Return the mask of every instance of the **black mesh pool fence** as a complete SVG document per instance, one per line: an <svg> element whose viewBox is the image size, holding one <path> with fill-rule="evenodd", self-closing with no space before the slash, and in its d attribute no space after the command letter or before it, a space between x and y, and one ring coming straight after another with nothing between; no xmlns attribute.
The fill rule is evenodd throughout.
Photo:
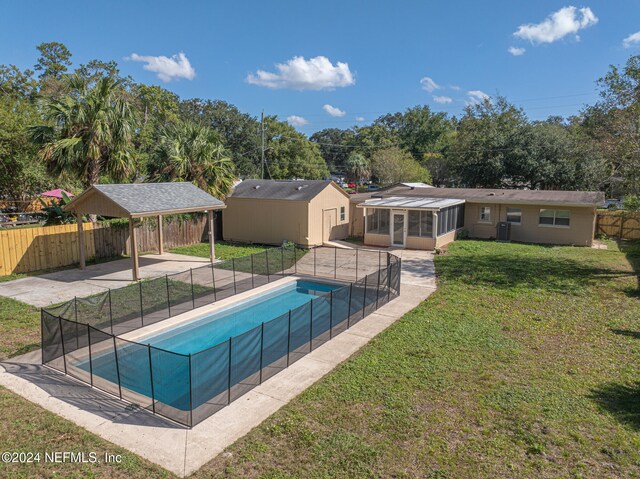
<svg viewBox="0 0 640 479"><path fill-rule="evenodd" d="M401 260L394 255L381 251L336 249L320 247L307 250L296 247L283 247L141 282L84 298L79 298L41 311L43 364L135 405L189 427L197 424L350 327L400 294ZM315 277L336 281L332 290L310 290L312 299L239 335L192 354L183 354L120 337L125 334L185 312L264 285L290 275Z"/></svg>

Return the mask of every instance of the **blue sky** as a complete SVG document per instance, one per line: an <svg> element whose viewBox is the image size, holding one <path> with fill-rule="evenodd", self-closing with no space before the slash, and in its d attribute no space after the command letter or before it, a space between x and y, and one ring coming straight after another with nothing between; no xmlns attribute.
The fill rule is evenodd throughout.
<svg viewBox="0 0 640 479"><path fill-rule="evenodd" d="M467 101L499 93L524 108L531 119L543 119L550 115L570 115L597 99L595 80L606 72L610 64L623 64L631 54L640 54L640 3L636 0L592 1L583 4L552 1L333 1L313 2L293 1L177 2L173 1L43 2L2 2L0 6L0 63L31 67L37 59L36 45L47 40L64 42L72 52L75 65L95 58L118 61L122 72L141 82L162 85L184 98L197 97L224 100L257 117L263 111L293 121L306 134L324 128L367 124L378 116L421 104L459 116Z"/></svg>

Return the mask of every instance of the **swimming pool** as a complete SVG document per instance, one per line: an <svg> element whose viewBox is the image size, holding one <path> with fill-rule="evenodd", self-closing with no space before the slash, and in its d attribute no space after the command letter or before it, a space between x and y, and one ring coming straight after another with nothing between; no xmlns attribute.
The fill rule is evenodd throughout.
<svg viewBox="0 0 640 479"><path fill-rule="evenodd" d="M286 355L290 348L295 348L324 333L330 328L330 303L327 292L349 289L344 284L322 281L298 279L251 298L231 305L163 331L137 338L135 343L119 339L117 350L109 349L101 353L93 353L91 361L84 359L77 362L75 366L98 377L115 384L120 384L121 391L127 391L154 399L174 409L174 414L201 406L228 389L229 384L236 385L259 372L262 366L273 364ZM269 329L268 344L259 345L257 340L265 327ZM311 332L311 300L315 300L315 314L319 319ZM231 378L226 374L230 361L240 365ZM292 327L289 311L304 312ZM264 350L260 363L255 360L258 346ZM236 345L232 356L230 338L234 338ZM196 391L195 397L189 391ZM303 319L307 314L310 320Z"/></svg>
<svg viewBox="0 0 640 479"><path fill-rule="evenodd" d="M136 342L146 344L169 351L184 354L193 354L227 340L231 337L240 335L265 322L275 318L306 303L322 294L339 288L342 284L305 280L299 279L249 299L195 319L164 332L152 334L140 338L136 338Z"/></svg>

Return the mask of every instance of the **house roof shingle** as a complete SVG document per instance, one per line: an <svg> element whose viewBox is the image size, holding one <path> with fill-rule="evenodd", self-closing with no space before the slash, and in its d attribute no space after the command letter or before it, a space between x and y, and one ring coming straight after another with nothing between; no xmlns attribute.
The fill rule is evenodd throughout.
<svg viewBox="0 0 640 479"><path fill-rule="evenodd" d="M163 213L168 214L173 213L211 209L219 209L225 206L223 202L189 182L173 182L171 183L144 183L122 184L102 184L94 185L78 196L65 208L69 210L75 210L88 196L97 192L126 211L131 217L143 216L148 213Z"/></svg>
<svg viewBox="0 0 640 479"><path fill-rule="evenodd" d="M288 200L311 200L326 188L333 184L332 182L321 180L257 180L252 179L243 181L236 186L230 197L235 198L269 199Z"/></svg>
<svg viewBox="0 0 640 479"><path fill-rule="evenodd" d="M581 191L531 190L507 189L445 188L415 188L399 185L395 185L375 192L358 194L351 197L352 202L359 203L373 197L406 196L412 196L434 198L446 198L459 199L476 203L498 203L529 204L598 207L604 205L604 192Z"/></svg>

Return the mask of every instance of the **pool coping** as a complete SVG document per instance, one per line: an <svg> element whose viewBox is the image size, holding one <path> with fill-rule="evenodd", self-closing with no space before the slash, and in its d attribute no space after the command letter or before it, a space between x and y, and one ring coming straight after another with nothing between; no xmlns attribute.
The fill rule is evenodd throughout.
<svg viewBox="0 0 640 479"><path fill-rule="evenodd" d="M310 353L192 428L181 427L140 408L133 408L122 401L114 401L112 396L62 374L40 366L40 350L0 363L0 384L31 401L142 457L182 477L193 473L337 366L435 291L435 282L430 276L431 267L427 266L428 281L416 281L414 277L406 277L403 271L401 295ZM48 377L55 377L55 382L65 388L65 392L71 388L76 394L90 398L94 410L57 397L43 385ZM264 286L270 286L263 292L288 282L279 280ZM419 258L430 263L430 255ZM197 316L202 314L202 308L198 308ZM299 277L282 278L292 281ZM235 301L243 300L236 296Z"/></svg>

